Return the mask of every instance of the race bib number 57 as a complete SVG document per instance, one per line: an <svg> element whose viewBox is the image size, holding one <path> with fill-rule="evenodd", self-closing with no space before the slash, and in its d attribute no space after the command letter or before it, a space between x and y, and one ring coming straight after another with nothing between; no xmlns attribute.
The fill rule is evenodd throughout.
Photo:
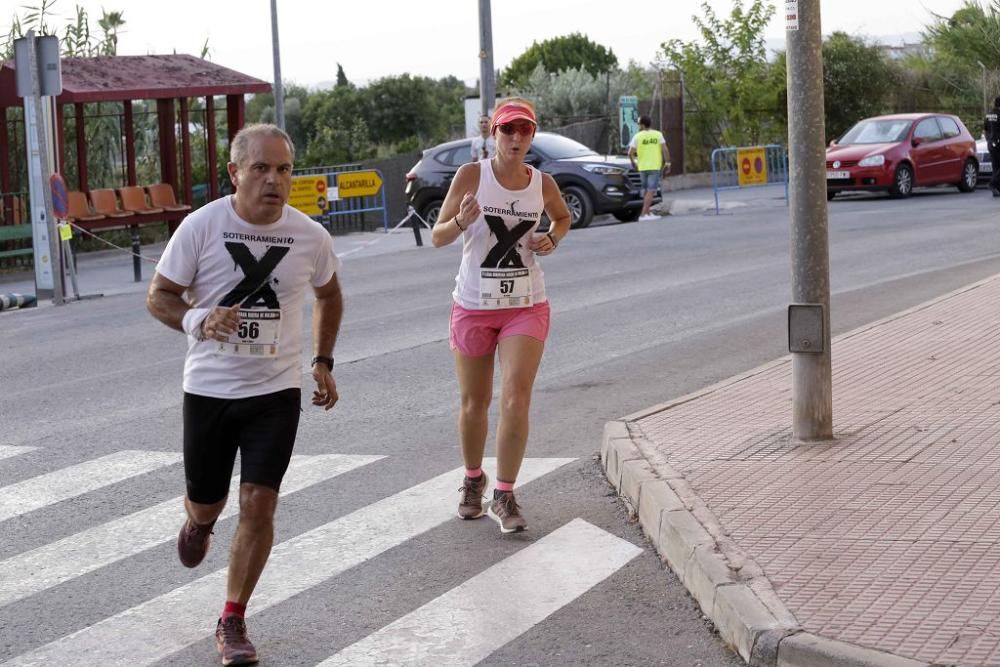
<svg viewBox="0 0 1000 667"><path fill-rule="evenodd" d="M519 269L482 269L480 279L481 297L480 306L484 309L519 308L533 306L529 269L525 268Z"/></svg>

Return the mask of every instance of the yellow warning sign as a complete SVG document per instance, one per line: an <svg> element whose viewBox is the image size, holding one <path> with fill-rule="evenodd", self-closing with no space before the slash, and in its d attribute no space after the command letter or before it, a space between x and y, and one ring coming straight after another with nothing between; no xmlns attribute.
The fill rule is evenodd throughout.
<svg viewBox="0 0 1000 667"><path fill-rule="evenodd" d="M766 157L766 149L763 147L737 148L737 166L740 186L759 185L767 185L768 177Z"/></svg>
<svg viewBox="0 0 1000 667"><path fill-rule="evenodd" d="M288 204L307 215L312 216L322 215L328 207L327 199L328 195L327 179L325 175L293 176Z"/></svg>
<svg viewBox="0 0 1000 667"><path fill-rule="evenodd" d="M60 223L57 225L61 241L68 241L72 240L72 229L70 225L66 223Z"/></svg>
<svg viewBox="0 0 1000 667"><path fill-rule="evenodd" d="M358 171L354 172L339 173L337 177L337 185L340 198L372 196L376 195L382 187L383 182L379 174L375 171Z"/></svg>

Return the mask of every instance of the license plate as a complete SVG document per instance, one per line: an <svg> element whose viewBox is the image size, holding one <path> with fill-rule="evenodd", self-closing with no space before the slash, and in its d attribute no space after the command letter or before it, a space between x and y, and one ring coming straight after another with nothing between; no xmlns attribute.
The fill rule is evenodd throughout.
<svg viewBox="0 0 1000 667"><path fill-rule="evenodd" d="M846 171L827 171L827 179L845 179L850 178L850 172Z"/></svg>
<svg viewBox="0 0 1000 667"><path fill-rule="evenodd" d="M980 171L987 173L992 173L992 164L990 163L981 163L980 166Z"/></svg>

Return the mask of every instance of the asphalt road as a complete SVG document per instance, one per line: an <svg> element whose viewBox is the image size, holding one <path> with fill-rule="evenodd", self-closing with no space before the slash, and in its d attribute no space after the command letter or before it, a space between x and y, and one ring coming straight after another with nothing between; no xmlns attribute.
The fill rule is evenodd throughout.
<svg viewBox="0 0 1000 667"><path fill-rule="evenodd" d="M350 664L350 650L404 654L424 637L462 657L455 664L510 665L742 665L723 645L673 574L663 566L607 483L596 459L603 423L700 388L785 354L790 280L788 215L777 190L726 194L723 215L697 210L708 196L703 190L675 194L691 213L626 225L606 220L572 233L544 263L553 316L551 335L536 386L528 457L537 460L537 477L517 493L531 527L525 534L501 537L492 521L462 522L452 518L460 476L446 476L461 464L455 431L457 393L447 336L450 291L460 249L412 248L351 256L342 270L347 312L336 352L340 404L329 414L305 406L296 452L304 456L341 455L339 473L323 474L317 457L310 466L318 478L281 500L275 554L264 578L267 594L251 601L249 625L265 663L271 665ZM75 664L112 664L117 650L132 664L217 665L209 636L224 590L207 576L223 568L235 518L221 520L210 556L198 570L184 570L175 560L172 523L161 538L138 547L134 529L115 524L183 493L183 469L170 457L180 451L180 379L185 342L147 316L140 291L133 289L69 306L0 314L4 358L0 373L0 555L0 592L20 581L25 593L0 599L0 664L31 664L34 656L75 657ZM1000 208L988 194L937 190L897 201L878 196L840 197L829 205L834 335L1000 272L997 233ZM135 464L108 459L120 476L98 481L88 461L137 450ZM101 561L93 554L111 543L121 553ZM39 583L55 563L65 568L47 584ZM406 494L426 482L428 491Z"/></svg>

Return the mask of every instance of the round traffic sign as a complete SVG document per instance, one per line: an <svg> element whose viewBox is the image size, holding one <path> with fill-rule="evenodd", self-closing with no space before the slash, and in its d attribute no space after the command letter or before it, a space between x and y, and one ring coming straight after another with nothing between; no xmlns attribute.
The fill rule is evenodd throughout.
<svg viewBox="0 0 1000 667"><path fill-rule="evenodd" d="M749 159L745 157L742 161L742 170L745 175L749 175L751 170L751 163Z"/></svg>
<svg viewBox="0 0 1000 667"><path fill-rule="evenodd" d="M50 188L52 197L53 211L56 218L65 219L68 215L68 193L66 184L61 174L55 173L50 176Z"/></svg>
<svg viewBox="0 0 1000 667"><path fill-rule="evenodd" d="M325 179L321 179L316 181L315 188L317 193L322 194L326 189L327 185Z"/></svg>
<svg viewBox="0 0 1000 667"><path fill-rule="evenodd" d="M758 156L755 160L754 165L754 169L756 173L761 173L764 167L763 160Z"/></svg>

